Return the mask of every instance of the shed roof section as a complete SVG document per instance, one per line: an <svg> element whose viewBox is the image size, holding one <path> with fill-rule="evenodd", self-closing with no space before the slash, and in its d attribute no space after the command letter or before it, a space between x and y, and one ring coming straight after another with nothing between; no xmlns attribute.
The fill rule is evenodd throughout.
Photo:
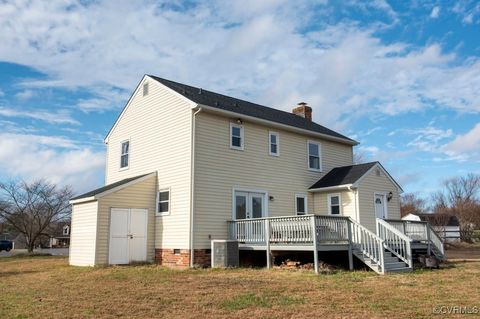
<svg viewBox="0 0 480 319"><path fill-rule="evenodd" d="M148 176L152 174L152 173L148 174L145 174L120 180L114 183L110 184L104 186L85 193L75 197L70 200L72 201L76 201L82 199L98 196L100 196L106 192L115 190L116 188L120 189L126 186L132 182L139 181L143 180L143 178Z"/></svg>

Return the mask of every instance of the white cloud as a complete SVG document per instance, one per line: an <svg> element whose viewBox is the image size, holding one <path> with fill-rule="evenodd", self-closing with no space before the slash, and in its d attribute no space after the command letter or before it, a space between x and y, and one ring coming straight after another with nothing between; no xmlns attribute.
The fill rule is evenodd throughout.
<svg viewBox="0 0 480 319"><path fill-rule="evenodd" d="M465 160L470 159L480 161L480 123L477 123L470 131L463 135L459 135L452 141L445 145L442 149L444 152L452 158L463 159Z"/></svg>
<svg viewBox="0 0 480 319"><path fill-rule="evenodd" d="M3 97L5 94L0 88L0 97Z"/></svg>
<svg viewBox="0 0 480 319"><path fill-rule="evenodd" d="M440 7L439 6L435 6L432 10L430 14L430 17L433 19L435 19L439 17L440 9Z"/></svg>
<svg viewBox="0 0 480 319"><path fill-rule="evenodd" d="M80 145L76 142L62 137L27 134L1 133L0 136L0 170L0 175L12 178L23 178L29 180L44 178L52 182L64 185L72 185L75 191L80 192L96 187L102 183L101 178L104 165L104 153L95 151L90 148Z"/></svg>
<svg viewBox="0 0 480 319"><path fill-rule="evenodd" d="M26 100L30 99L36 95L36 93L32 90L26 90L19 92L15 94L15 97L20 100Z"/></svg>
<svg viewBox="0 0 480 319"><path fill-rule="evenodd" d="M20 0L2 5L0 9L0 41L5 49L0 52L0 60L32 66L49 75L45 80L24 80L25 87L59 86L88 88L94 97L80 101L78 107L85 111L102 111L121 106L143 75L149 73L237 96L287 110L301 100L308 102L314 109L314 120L340 130L347 127L348 122L366 114L382 114L389 115L429 108L437 104L463 112L480 113L480 60L477 56L465 59L443 52L440 45L431 43L424 47L413 47L406 43L383 43L375 34L385 26L377 25L362 28L356 23L343 22L336 25L322 24L313 31L304 34L298 31L314 18L318 21L321 17L312 15L312 6L295 2L269 1L251 1L251 6L226 1L210 2L178 10L173 6L181 4L123 2L117 3L98 1L82 4L76 1L32 1L27 4ZM397 15L386 1L376 1L370 5L384 11L394 19Z"/></svg>
<svg viewBox="0 0 480 319"><path fill-rule="evenodd" d="M445 130L437 128L430 126L428 126L425 128L409 130L402 130L408 134L417 136L412 141L407 144L407 146L413 147L421 151L430 152L438 152L441 144L441 141L452 136L453 136L453 132L450 128Z"/></svg>
<svg viewBox="0 0 480 319"><path fill-rule="evenodd" d="M0 107L0 116L6 117L19 118L28 118L42 121L53 124L62 124L79 125L80 123L76 120L72 118L68 110L61 110L53 112L48 111L44 110L24 110L20 111L10 108Z"/></svg>

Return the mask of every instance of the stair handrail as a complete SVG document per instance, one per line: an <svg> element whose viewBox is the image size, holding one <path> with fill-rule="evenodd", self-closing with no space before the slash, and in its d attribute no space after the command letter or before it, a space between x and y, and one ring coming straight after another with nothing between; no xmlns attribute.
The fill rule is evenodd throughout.
<svg viewBox="0 0 480 319"><path fill-rule="evenodd" d="M441 254L440 258L443 259L444 255L445 255L444 246L442 239L440 237L430 224L431 223L427 223L428 227L427 225L428 237L430 242Z"/></svg>
<svg viewBox="0 0 480 319"><path fill-rule="evenodd" d="M408 265L411 269L413 266L413 260L411 247L412 239L407 236L384 220L377 218L376 221L376 226L377 234L384 242L384 247L393 254Z"/></svg>
<svg viewBox="0 0 480 319"><path fill-rule="evenodd" d="M351 240L355 247L361 251L363 255L367 257L372 261L377 264L379 273L385 273L384 250L384 241L378 236L362 225L358 223L351 218L349 218L349 222L351 229Z"/></svg>

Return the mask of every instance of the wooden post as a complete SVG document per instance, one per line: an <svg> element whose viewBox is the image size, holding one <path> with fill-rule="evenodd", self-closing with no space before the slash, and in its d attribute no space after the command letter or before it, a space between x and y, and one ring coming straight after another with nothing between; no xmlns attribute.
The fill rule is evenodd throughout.
<svg viewBox="0 0 480 319"><path fill-rule="evenodd" d="M351 225L350 221L347 221L348 239L349 243L348 248L349 269L349 270L353 270L353 261L352 242L352 234Z"/></svg>
<svg viewBox="0 0 480 319"><path fill-rule="evenodd" d="M319 273L319 269L318 250L318 244L316 232L315 217L315 215L312 215L311 217L312 237L313 243L314 261L314 265L315 273L317 274Z"/></svg>
<svg viewBox="0 0 480 319"><path fill-rule="evenodd" d="M270 240L270 221L267 217L264 221L265 223L265 235L264 233L266 248L266 254L267 268L271 268L272 267L271 263L271 259Z"/></svg>

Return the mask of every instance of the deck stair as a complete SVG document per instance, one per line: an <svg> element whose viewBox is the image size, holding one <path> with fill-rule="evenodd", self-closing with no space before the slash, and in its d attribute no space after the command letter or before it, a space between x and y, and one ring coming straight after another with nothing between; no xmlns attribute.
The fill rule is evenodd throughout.
<svg viewBox="0 0 480 319"><path fill-rule="evenodd" d="M411 253L409 244L410 240L405 236L395 232L395 236L390 235L390 237L384 236L384 239L353 220L350 220L352 235L352 253L361 261L371 269L380 274L412 271L412 266Z"/></svg>

